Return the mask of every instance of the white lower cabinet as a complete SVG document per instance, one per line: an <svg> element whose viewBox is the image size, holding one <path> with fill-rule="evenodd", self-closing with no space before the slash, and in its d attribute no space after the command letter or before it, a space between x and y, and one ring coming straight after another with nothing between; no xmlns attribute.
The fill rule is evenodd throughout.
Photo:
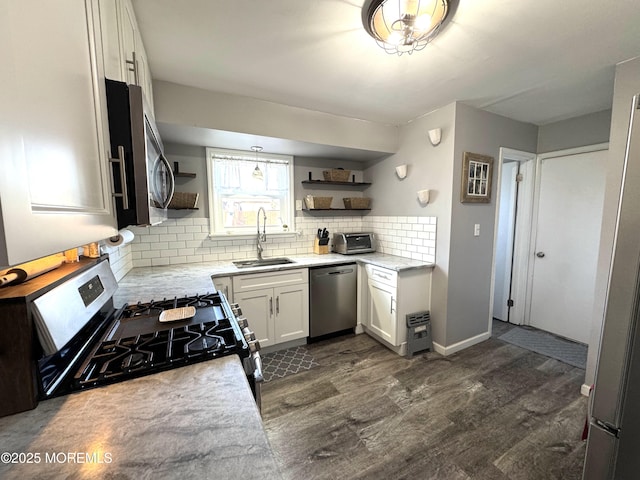
<svg viewBox="0 0 640 480"><path fill-rule="evenodd" d="M397 311L394 307L397 297L397 288L386 285L382 283L369 280L369 308L370 316L368 326L370 330L381 338L394 345L398 343Z"/></svg>
<svg viewBox="0 0 640 480"><path fill-rule="evenodd" d="M297 269L278 272L268 272L256 274L238 275L233 277L233 302L238 303L249 323L249 327L255 334L262 347L278 344L307 337L309 333L309 310L308 269ZM218 285L214 278L214 284Z"/></svg>
<svg viewBox="0 0 640 480"><path fill-rule="evenodd" d="M364 303L367 309L363 326L366 332L381 341L390 348L401 355L405 355L407 330L405 315L430 309L431 269L407 269L399 272L371 265L366 265L365 270L367 277L367 299Z"/></svg>
<svg viewBox="0 0 640 480"><path fill-rule="evenodd" d="M273 308L273 289L269 288L259 290L245 291L234 296L234 303L238 303L242 311L243 316L246 317L249 323L249 328L253 331L261 346L263 347L275 344Z"/></svg>

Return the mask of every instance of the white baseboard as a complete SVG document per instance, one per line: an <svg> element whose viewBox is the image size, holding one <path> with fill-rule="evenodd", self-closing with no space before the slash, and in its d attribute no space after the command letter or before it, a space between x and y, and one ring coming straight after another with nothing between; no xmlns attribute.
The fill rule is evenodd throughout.
<svg viewBox="0 0 640 480"><path fill-rule="evenodd" d="M584 396L589 397L590 395L591 385L583 384L581 387L580 393Z"/></svg>
<svg viewBox="0 0 640 480"><path fill-rule="evenodd" d="M467 339L449 346L445 347L433 341L434 350L444 356L447 356L482 342L490 338L492 334L489 332L485 332L478 335Z"/></svg>

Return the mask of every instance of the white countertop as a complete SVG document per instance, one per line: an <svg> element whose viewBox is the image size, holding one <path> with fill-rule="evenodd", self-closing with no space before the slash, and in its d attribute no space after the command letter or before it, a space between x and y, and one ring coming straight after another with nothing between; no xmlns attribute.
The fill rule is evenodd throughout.
<svg viewBox="0 0 640 480"><path fill-rule="evenodd" d="M118 282L119 287L114 297L114 304L119 307L126 303L146 302L156 300L213 292L214 288L212 277L220 277L272 271L278 271L299 268L309 268L358 262L371 264L400 272L406 270L421 268L433 268L434 264L381 253L369 253L356 255L347 255L335 254L288 256L295 263L279 265L245 268L237 268L231 261L217 262L207 262L151 267L135 267L122 279Z"/></svg>
<svg viewBox="0 0 640 480"><path fill-rule="evenodd" d="M131 479L173 479L202 478L231 479L273 479L282 478L261 423L261 419L239 358L232 355L40 402L36 409L0 418L0 453L15 453L15 463L4 457L0 465L0 479L112 478Z"/></svg>

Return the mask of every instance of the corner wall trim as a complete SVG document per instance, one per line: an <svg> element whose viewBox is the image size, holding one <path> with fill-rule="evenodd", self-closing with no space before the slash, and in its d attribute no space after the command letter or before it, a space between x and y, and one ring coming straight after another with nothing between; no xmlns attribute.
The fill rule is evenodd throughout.
<svg viewBox="0 0 640 480"><path fill-rule="evenodd" d="M486 332L459 342L449 346L445 347L433 341L434 350L444 356L447 356L487 340L491 337L491 332Z"/></svg>

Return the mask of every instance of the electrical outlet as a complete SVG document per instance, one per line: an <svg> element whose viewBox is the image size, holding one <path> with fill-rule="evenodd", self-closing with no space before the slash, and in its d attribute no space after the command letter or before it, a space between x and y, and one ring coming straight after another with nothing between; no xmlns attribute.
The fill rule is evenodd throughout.
<svg viewBox="0 0 640 480"><path fill-rule="evenodd" d="M297 211L301 211L302 209L302 200L296 200L295 203L295 208Z"/></svg>

